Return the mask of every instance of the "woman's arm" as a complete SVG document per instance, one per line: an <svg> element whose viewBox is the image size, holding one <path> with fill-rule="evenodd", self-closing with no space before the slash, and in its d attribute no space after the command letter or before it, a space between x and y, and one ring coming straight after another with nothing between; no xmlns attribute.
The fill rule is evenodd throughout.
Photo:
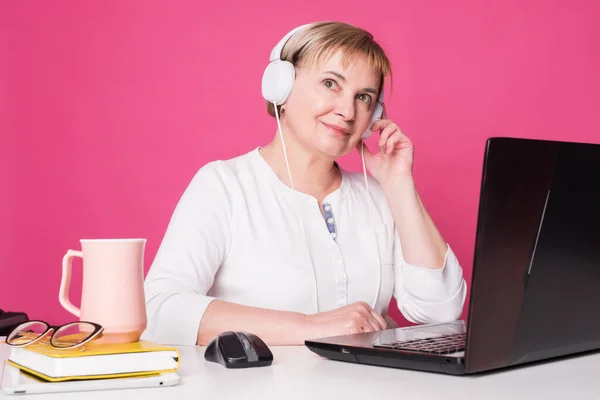
<svg viewBox="0 0 600 400"><path fill-rule="evenodd" d="M438 230L426 210L411 178L397 180L382 187L391 209L396 227L397 237L395 246L396 252L396 278L394 296L403 315L412 322L419 323L444 322L455 320L460 317L466 296L466 283L463 278L462 269L455 255Z"/></svg>
<svg viewBox="0 0 600 400"><path fill-rule="evenodd" d="M197 341L198 345L206 345L221 332L230 331L247 331L255 334L260 337L269 345L303 345L305 340L310 339L367 332L378 331L387 328L387 322L365 302L358 302L329 311L309 315L293 312L272 310L246 306L218 300L214 300L207 309L201 322Z"/></svg>
<svg viewBox="0 0 600 400"><path fill-rule="evenodd" d="M433 222L421 201L412 177L406 177L396 179L382 186L383 191L389 203L400 239L404 258L407 263L433 269L443 268L447 248L447 244Z"/></svg>
<svg viewBox="0 0 600 400"><path fill-rule="evenodd" d="M148 323L143 338L166 344L181 345L196 345L199 325L206 309L215 298L207 295L219 268L225 260L231 244L232 206L226 188L231 181L232 174L222 162L214 162L206 165L197 172L179 200L171 217L162 241L145 280L145 292Z"/></svg>
<svg viewBox="0 0 600 400"><path fill-rule="evenodd" d="M395 275L394 296L402 313L412 322L436 322L456 319L461 314L466 294L466 284L462 276L462 269L454 254L436 227L422 203L415 185L412 171L413 167L414 149L411 140L403 134L398 126L386 117L384 112L384 118L374 123L370 130L379 131L378 151L371 153L364 143L356 148L364 155L366 166L380 185L393 216L397 236L394 248L395 258Z"/></svg>
<svg viewBox="0 0 600 400"><path fill-rule="evenodd" d="M197 345L206 345L222 332L229 331L245 331L253 333L270 345L295 345L302 344L307 337L306 330L306 315L301 313L282 311L246 306L216 299L207 308L201 321L197 337Z"/></svg>

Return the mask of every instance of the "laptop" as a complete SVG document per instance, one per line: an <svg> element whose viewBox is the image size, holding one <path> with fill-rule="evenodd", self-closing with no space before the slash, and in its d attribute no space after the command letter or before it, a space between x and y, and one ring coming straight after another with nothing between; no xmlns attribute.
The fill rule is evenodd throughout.
<svg viewBox="0 0 600 400"><path fill-rule="evenodd" d="M304 343L312 351L328 359L365 364L458 375L479 373L593 351L600 349L600 319L597 314L600 303L600 144L579 143L517 138L494 137L487 140L485 148L476 232L471 291L468 303L468 319L436 324L427 324L367 333L309 340Z"/></svg>

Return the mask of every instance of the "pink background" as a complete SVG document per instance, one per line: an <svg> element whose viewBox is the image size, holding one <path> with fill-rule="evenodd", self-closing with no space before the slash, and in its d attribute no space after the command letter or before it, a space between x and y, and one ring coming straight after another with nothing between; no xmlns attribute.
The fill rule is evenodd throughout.
<svg viewBox="0 0 600 400"><path fill-rule="evenodd" d="M598 1L507 0L498 2L476 0L403 1L355 2L326 2L306 0L287 7L284 1L228 1L206 6L197 1L160 2L116 1L4 1L0 6L0 309L28 312L29 317L59 323L74 319L58 303L62 256L68 248L79 249L79 238L147 237L145 271L150 265L176 203L195 172L208 161L233 157L268 142L275 135L276 123L266 113L259 86L271 47L291 28L310 21L333 19L356 24L370 30L390 54L395 75L393 92L387 94L388 113L416 143L415 176L425 204L462 262L469 285L470 279L483 151L486 137L509 136L600 142L600 123L597 110L600 99L600 26L596 23L600 10ZM76 262L71 299L79 305L81 272ZM340 162L349 170L360 170L359 159L354 153ZM391 315L404 323L397 310Z"/></svg>

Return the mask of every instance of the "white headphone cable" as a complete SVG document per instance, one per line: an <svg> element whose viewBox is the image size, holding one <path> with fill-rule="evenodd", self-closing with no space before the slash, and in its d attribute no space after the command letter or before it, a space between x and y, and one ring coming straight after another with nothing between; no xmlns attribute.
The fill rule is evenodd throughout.
<svg viewBox="0 0 600 400"><path fill-rule="evenodd" d="M379 255L379 251L377 237L374 227L372 209L372 201L369 189L364 154L364 142L362 142L361 151L361 157L364 177L368 200L368 208L370 221L375 235L375 243L376 247L378 279L377 288L374 300L371 307L375 309L380 291L381 281L381 263ZM308 243L300 212L297 207L296 210L302 233L308 252L311 261L311 265L315 282L316 313L319 313L318 288L317 279L314 264ZM284 157L291 188L295 191L295 189L291 172L284 139L280 122L277 104L273 102L278 129L282 143Z"/></svg>
<svg viewBox="0 0 600 400"><path fill-rule="evenodd" d="M303 237L307 248L311 263L315 284L316 313L320 312L319 311L319 304L318 287L316 273L314 266L314 264L308 243L299 208L295 208L297 213ZM283 152L291 188L295 190L293 182L288 158L284 139L281 127L278 110L277 104L273 102L275 114L281 141L282 141Z"/></svg>
<svg viewBox="0 0 600 400"><path fill-rule="evenodd" d="M361 139L361 157L364 177L368 200L368 206L370 222L374 233L377 259L378 271L378 280L376 293L375 298L373 302L372 307L375 311L380 290L381 282L381 262L379 254L379 244L377 238L377 233L374 226L372 210L372 200L370 194L368 183L365 161L364 154L364 150L365 144Z"/></svg>

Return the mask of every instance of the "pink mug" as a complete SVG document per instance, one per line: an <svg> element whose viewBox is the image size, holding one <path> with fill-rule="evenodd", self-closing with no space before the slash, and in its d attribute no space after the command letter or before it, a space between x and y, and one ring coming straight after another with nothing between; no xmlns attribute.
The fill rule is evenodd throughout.
<svg viewBox="0 0 600 400"><path fill-rule="evenodd" d="M147 320L144 291L143 260L146 239L80 239L82 251L68 250L62 259L62 278L59 293L59 301L64 308L82 321L89 321L102 325L104 329L102 338L98 340L107 343L126 343L139 341L140 337L147 325ZM77 308L71 302L68 295L71 277L72 257L80 257L83 261L83 270L81 307Z"/></svg>

